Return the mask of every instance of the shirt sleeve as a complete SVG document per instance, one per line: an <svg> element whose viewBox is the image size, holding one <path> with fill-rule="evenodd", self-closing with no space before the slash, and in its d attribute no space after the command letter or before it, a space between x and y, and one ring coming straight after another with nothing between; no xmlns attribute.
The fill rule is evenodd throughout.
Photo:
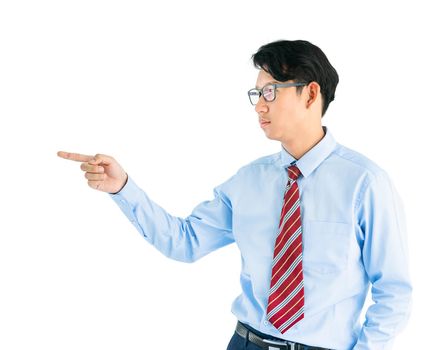
<svg viewBox="0 0 438 350"><path fill-rule="evenodd" d="M173 216L150 198L135 182L130 175L125 185L118 193L108 193L141 235L167 257L184 262L192 262L219 248L234 242L232 230L232 207L229 199L221 189L225 183L214 188L214 198L200 203L193 209L191 214L185 218Z"/></svg>
<svg viewBox="0 0 438 350"><path fill-rule="evenodd" d="M412 287L409 275L407 238L405 216L402 201L389 176L383 171L371 178L358 205L358 223L363 234L362 256L365 270L371 283L371 295L374 303L370 305L366 313L363 326L354 350L387 350L392 348L394 337L406 324L410 314Z"/></svg>

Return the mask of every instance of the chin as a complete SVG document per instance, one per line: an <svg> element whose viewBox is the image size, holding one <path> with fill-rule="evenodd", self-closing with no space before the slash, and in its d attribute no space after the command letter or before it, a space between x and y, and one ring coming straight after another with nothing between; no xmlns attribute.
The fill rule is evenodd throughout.
<svg viewBox="0 0 438 350"><path fill-rule="evenodd" d="M266 136L268 139L278 141L282 141L277 137L274 136L276 135L271 135L267 133Z"/></svg>

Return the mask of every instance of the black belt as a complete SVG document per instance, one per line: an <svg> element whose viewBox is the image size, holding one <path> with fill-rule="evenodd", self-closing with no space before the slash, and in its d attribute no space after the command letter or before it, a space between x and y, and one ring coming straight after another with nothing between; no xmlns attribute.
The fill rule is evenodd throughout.
<svg viewBox="0 0 438 350"><path fill-rule="evenodd" d="M246 328L244 324L238 321L236 328L236 333L244 338L248 337L248 340L261 348L265 350L330 350L325 348L324 348L305 345L284 340L272 340L267 338L263 338L254 333L250 329Z"/></svg>

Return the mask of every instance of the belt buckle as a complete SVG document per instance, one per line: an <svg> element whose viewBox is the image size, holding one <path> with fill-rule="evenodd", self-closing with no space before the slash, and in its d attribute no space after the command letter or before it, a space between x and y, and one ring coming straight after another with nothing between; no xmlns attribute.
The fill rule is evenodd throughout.
<svg viewBox="0 0 438 350"><path fill-rule="evenodd" d="M293 343L283 342L265 339L263 339L263 342L267 343L268 347L268 350L294 350L295 346L295 344ZM290 344L293 347L289 347Z"/></svg>

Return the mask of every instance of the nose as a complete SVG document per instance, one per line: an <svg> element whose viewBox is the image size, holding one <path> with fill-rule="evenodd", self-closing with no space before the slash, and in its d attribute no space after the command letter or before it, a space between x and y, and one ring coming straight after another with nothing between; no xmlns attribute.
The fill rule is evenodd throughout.
<svg viewBox="0 0 438 350"><path fill-rule="evenodd" d="M260 96L259 100L258 101L255 106L255 110L258 114L267 112L268 111L268 107L266 102L263 96Z"/></svg>

